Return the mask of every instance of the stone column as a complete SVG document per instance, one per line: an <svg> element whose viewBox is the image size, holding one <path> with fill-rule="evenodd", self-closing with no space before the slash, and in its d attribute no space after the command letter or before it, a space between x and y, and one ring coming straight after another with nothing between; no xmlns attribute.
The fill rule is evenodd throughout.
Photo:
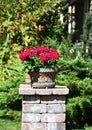
<svg viewBox="0 0 92 130"><path fill-rule="evenodd" d="M66 130L66 122L65 124L66 116L65 104L66 102L66 96L69 92L69 89L65 86L56 86L55 88L43 89L35 89L28 86L30 85L25 84L24 85L20 85L19 92L20 95L23 95L22 106L22 126L21 130Z"/></svg>

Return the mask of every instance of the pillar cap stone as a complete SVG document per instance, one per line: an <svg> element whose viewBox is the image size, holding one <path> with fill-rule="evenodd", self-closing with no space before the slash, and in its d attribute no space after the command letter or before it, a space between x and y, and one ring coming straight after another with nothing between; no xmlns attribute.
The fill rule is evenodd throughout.
<svg viewBox="0 0 92 130"><path fill-rule="evenodd" d="M60 86L56 85L55 88L45 88L41 89L43 88L37 89L39 88L35 89L37 88L31 88L30 85L26 84L21 84L19 88L19 94L22 95L68 95L69 93L69 89L65 86Z"/></svg>

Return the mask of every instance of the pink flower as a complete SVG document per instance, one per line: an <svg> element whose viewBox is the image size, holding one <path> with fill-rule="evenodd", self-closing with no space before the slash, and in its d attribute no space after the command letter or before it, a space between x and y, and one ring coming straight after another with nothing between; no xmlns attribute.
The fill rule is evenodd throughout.
<svg viewBox="0 0 92 130"><path fill-rule="evenodd" d="M39 56L43 53L49 52L49 48L47 47L41 46L37 46L34 51L35 51L36 56Z"/></svg>
<svg viewBox="0 0 92 130"><path fill-rule="evenodd" d="M27 48L27 49L24 50L26 51L21 52L19 56L20 60L25 61L25 60L29 60L33 55L33 48L32 50Z"/></svg>
<svg viewBox="0 0 92 130"><path fill-rule="evenodd" d="M50 60L56 60L60 58L60 57L59 53L55 50L54 49L50 49L47 47L42 46L38 46L34 48L27 48L22 52L21 52L19 56L20 60L24 61L28 60L32 57L33 57L37 56L41 58L39 59L43 62L48 62Z"/></svg>
<svg viewBox="0 0 92 130"><path fill-rule="evenodd" d="M53 49L51 49L47 47L41 46L36 46L38 47L27 48L23 51L20 53L19 57L20 59L23 63L24 67L23 67L26 72L31 72L40 70L38 69L42 67L42 68L45 67L52 67L53 69L54 65L56 67L60 66L58 65L58 61L57 61L60 57L59 53L55 50Z"/></svg>
<svg viewBox="0 0 92 130"><path fill-rule="evenodd" d="M43 62L48 62L50 60L50 56L49 53L42 53L40 56L40 60Z"/></svg>
<svg viewBox="0 0 92 130"><path fill-rule="evenodd" d="M25 60L25 56L24 52L21 52L19 56L20 60L24 61Z"/></svg>
<svg viewBox="0 0 92 130"><path fill-rule="evenodd" d="M59 53L55 50L53 49L54 50L50 50L49 54L50 52L50 59L53 60L59 59L60 57Z"/></svg>
<svg viewBox="0 0 92 130"><path fill-rule="evenodd" d="M48 62L50 60L56 60L60 58L60 57L59 53L55 50L49 50L48 52L44 52L40 54L40 58L42 62Z"/></svg>

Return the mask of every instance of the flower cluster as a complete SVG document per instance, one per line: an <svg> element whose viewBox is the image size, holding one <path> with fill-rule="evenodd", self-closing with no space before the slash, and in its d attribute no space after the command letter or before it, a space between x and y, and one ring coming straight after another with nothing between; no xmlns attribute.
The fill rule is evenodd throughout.
<svg viewBox="0 0 92 130"><path fill-rule="evenodd" d="M56 65L56 62L60 57L59 53L54 49L51 49L47 47L41 46L36 46L38 47L31 48L27 48L23 51L21 52L19 56L20 60L24 62L24 64L25 68L29 69L31 71L38 69L37 68L39 69L41 67L51 67ZM30 68L29 66L30 63Z"/></svg>
<svg viewBox="0 0 92 130"><path fill-rule="evenodd" d="M56 50L47 48L48 47L41 46L37 46L39 47L32 48L28 48L24 50L24 51L20 53L19 58L23 61L31 60L29 59L36 56L38 56L42 62L48 62L50 60L56 60L60 58L58 57L60 57L58 52Z"/></svg>

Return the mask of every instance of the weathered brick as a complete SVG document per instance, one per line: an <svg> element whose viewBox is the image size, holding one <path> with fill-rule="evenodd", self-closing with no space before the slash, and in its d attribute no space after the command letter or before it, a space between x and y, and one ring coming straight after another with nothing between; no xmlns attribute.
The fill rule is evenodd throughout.
<svg viewBox="0 0 92 130"><path fill-rule="evenodd" d="M36 89L36 94L39 95L51 95L53 93L53 89Z"/></svg>
<svg viewBox="0 0 92 130"><path fill-rule="evenodd" d="M44 104L23 104L22 112L23 110L23 112L34 113L46 113L46 105Z"/></svg>
<svg viewBox="0 0 92 130"><path fill-rule="evenodd" d="M36 122L34 123L39 122L41 121L41 115L39 114L35 114L27 113L23 113L22 116L22 121L27 123L28 122Z"/></svg>
<svg viewBox="0 0 92 130"><path fill-rule="evenodd" d="M47 126L47 130L66 130L66 128L65 123L48 123Z"/></svg>
<svg viewBox="0 0 92 130"><path fill-rule="evenodd" d="M60 122L65 122L65 113L59 114L51 114L45 113L47 114L42 114L41 117L41 122L57 122L55 123Z"/></svg>
<svg viewBox="0 0 92 130"><path fill-rule="evenodd" d="M65 95L69 94L69 89L65 86L60 86L62 87L58 86L60 87L56 86L57 87L50 89L52 88L47 89L49 88L43 88L45 89L42 88L38 89L40 88L36 89L32 88L30 84L22 84L21 86L20 84L19 93L21 95L35 95L33 94L42 95L52 95L50 94L55 95Z"/></svg>
<svg viewBox="0 0 92 130"><path fill-rule="evenodd" d="M53 89L53 95L65 95L69 94L69 89L65 87L60 87L62 88Z"/></svg>
<svg viewBox="0 0 92 130"><path fill-rule="evenodd" d="M21 86L20 84L19 93L21 95L34 95L35 93L35 89L31 88L30 84L22 84Z"/></svg>
<svg viewBox="0 0 92 130"><path fill-rule="evenodd" d="M30 96L23 96L23 103L30 103L35 104L33 103L37 104L35 103L40 103L40 96L36 95L32 95Z"/></svg>
<svg viewBox="0 0 92 130"><path fill-rule="evenodd" d="M23 123L22 126L22 130L47 130L46 127L46 123Z"/></svg>
<svg viewBox="0 0 92 130"><path fill-rule="evenodd" d="M41 103L45 104L43 103L48 104L59 104L57 103L61 104L59 103L65 103L66 101L66 100L65 96L60 96L53 95L49 96L41 96Z"/></svg>
<svg viewBox="0 0 92 130"><path fill-rule="evenodd" d="M65 104L48 104L47 107L47 112L50 113L60 113L65 112Z"/></svg>

